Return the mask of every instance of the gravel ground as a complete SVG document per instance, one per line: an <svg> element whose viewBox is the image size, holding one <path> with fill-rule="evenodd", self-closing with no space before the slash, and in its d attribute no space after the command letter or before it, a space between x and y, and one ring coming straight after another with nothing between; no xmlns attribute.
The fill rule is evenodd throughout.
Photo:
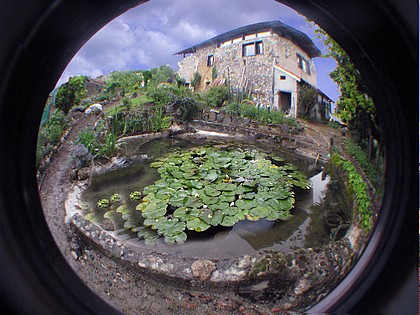
<svg viewBox="0 0 420 315"><path fill-rule="evenodd" d="M70 163L70 150L79 133L87 126L92 126L99 116L87 116L82 113L74 113L73 118L74 124L70 133L53 158L47 169L40 192L41 200L48 225L57 244L69 264L86 285L95 293L124 314L283 314L287 314L286 306L278 307L271 302L270 297L261 298L257 301L248 297L241 296L232 290L221 292L196 289L192 290L185 287L176 286L169 282L152 275L144 273L137 268L116 258L109 256L87 241L80 238L73 228L65 223L64 201L72 185L67 171ZM325 132L311 128L311 138L319 134L318 144L328 147L329 137L325 137Z"/></svg>

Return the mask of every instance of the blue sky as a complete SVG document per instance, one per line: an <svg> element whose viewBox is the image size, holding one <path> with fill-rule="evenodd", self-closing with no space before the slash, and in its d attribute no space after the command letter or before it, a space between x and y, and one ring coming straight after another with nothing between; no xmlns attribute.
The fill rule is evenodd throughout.
<svg viewBox="0 0 420 315"><path fill-rule="evenodd" d="M177 64L181 57L172 55L180 50L232 29L254 23L265 21L278 20L306 33L315 43L321 51L327 52L320 41L316 39L312 27L307 24L304 16L300 15L288 7L271 0L152 0L127 12L111 22L90 39L68 65L58 83L66 82L70 76L83 75L94 77L116 70L143 70L167 64L177 70ZM317 73L318 87L336 102L339 94L337 86L327 74L335 68L335 61L331 59L319 58L314 58Z"/></svg>

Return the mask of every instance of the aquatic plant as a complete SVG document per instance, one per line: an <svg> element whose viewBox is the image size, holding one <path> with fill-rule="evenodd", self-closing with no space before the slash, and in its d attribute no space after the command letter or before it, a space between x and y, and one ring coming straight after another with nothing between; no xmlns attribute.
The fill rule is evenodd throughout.
<svg viewBox="0 0 420 315"><path fill-rule="evenodd" d="M97 204L99 208L105 208L109 207L110 203L108 199L102 199L98 201Z"/></svg>
<svg viewBox="0 0 420 315"><path fill-rule="evenodd" d="M200 232L205 231L212 227L222 226L229 227L235 225L238 221L247 219L253 221L264 219L271 221L278 220L286 220L291 217L291 210L295 203L293 187L299 187L305 189L310 187L306 176L291 165L258 151L224 147L220 148L201 147L185 151L175 151L151 163L151 167L156 168L161 177L155 183L144 188L142 202L136 206L136 210L140 211L143 221L138 225L128 224L124 227L131 229L148 243L153 243L159 236L163 236L167 243L183 243L187 238L186 230Z"/></svg>
<svg viewBox="0 0 420 315"><path fill-rule="evenodd" d="M111 203L113 203L121 201L121 197L120 194L116 193L117 194L113 194L110 198Z"/></svg>
<svg viewBox="0 0 420 315"><path fill-rule="evenodd" d="M140 200L141 198L141 194L142 196L141 192L137 191L132 191L134 192L131 192L129 197L130 197L131 200Z"/></svg>

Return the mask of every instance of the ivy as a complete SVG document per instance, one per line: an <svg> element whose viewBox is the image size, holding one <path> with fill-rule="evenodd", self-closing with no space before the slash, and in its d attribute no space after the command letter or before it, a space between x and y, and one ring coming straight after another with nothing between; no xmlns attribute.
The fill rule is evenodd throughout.
<svg viewBox="0 0 420 315"><path fill-rule="evenodd" d="M373 224L371 207L371 202L368 193L368 187L366 183L355 167L350 161L346 160L340 155L338 153L334 153L331 158L331 164L342 168L346 172L347 180L350 189L354 196L354 201L355 199L358 215L359 215L362 227L367 231L371 229Z"/></svg>

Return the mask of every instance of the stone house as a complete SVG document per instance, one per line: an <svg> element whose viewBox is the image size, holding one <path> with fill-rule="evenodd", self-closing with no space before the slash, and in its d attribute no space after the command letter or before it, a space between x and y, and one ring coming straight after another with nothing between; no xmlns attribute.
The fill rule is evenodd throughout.
<svg viewBox="0 0 420 315"><path fill-rule="evenodd" d="M282 111L291 117L295 118L304 114L312 118L321 119L328 119L330 116L332 100L316 87L316 71L312 58L318 57L322 54L309 37L305 34L279 21L272 21L258 23L238 28L219 35L175 53L175 55L180 55L184 58L178 63L179 67L178 74L191 85L191 80L196 72L200 74L201 79L198 85L197 90L204 90L214 85L227 84L231 89L242 91L249 94L256 105ZM318 102L310 107L309 112L299 104L299 91L302 86L311 87L316 95Z"/></svg>

